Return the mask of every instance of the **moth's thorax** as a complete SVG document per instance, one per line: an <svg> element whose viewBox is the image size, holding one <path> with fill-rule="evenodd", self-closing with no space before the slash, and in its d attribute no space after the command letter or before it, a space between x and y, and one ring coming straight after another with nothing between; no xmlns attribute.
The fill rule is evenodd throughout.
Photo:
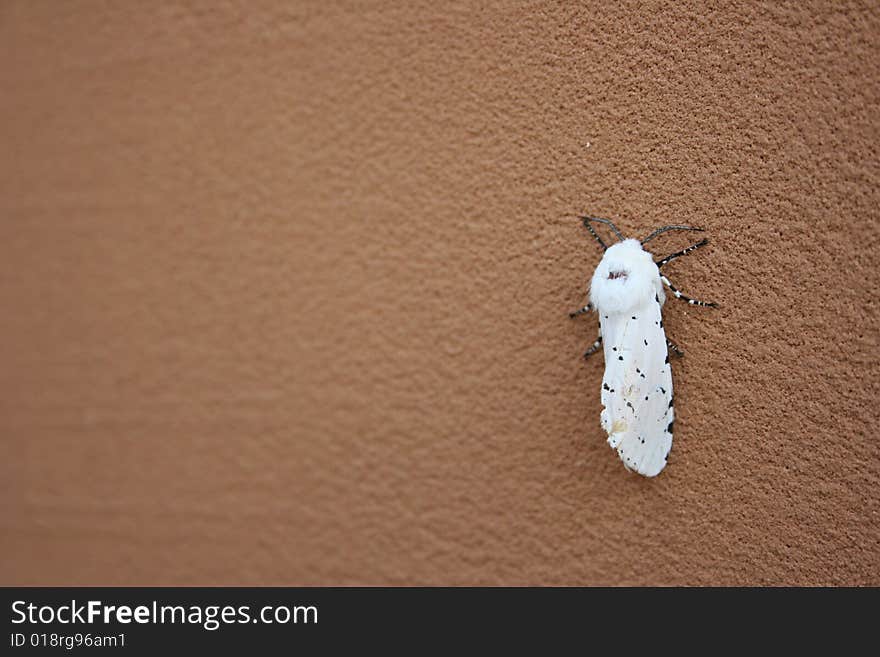
<svg viewBox="0 0 880 657"><path fill-rule="evenodd" d="M659 271L650 253L644 250L638 240L628 239L608 247L593 275L590 288L590 300L600 313L609 314L623 313L652 301L657 297L661 304L665 301Z"/></svg>

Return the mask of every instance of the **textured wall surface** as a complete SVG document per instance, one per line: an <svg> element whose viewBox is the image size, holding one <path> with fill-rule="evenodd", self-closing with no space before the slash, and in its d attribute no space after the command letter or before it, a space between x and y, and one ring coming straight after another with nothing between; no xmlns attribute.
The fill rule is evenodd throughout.
<svg viewBox="0 0 880 657"><path fill-rule="evenodd" d="M880 584L879 246L880 216L880 10L877 3L647 4L387 2L211 2L182 4L3 2L0 13L0 584ZM674 364L677 422L670 466L654 481L626 473L598 425L602 357L584 363L579 356L595 335L595 318L570 321L600 254L575 216L584 211L615 219L625 232L641 236L664 222L694 223L708 228L713 245L669 267L670 278L686 293L722 303L719 311L667 303L666 330L688 355ZM651 244L661 256L686 245L693 236L669 234Z"/></svg>

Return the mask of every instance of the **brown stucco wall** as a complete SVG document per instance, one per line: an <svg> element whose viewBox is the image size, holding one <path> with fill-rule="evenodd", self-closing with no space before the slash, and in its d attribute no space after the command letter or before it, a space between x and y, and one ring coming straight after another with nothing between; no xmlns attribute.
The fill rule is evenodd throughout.
<svg viewBox="0 0 880 657"><path fill-rule="evenodd" d="M880 444L878 440L879 14L877 3L591 3L383 3L3 3L0 7L0 370L0 584L880 584ZM723 304L717 312L670 302L665 326L688 355L674 364L678 421L670 466L654 481L626 473L598 427L601 356L585 364L578 357L595 335L595 319L569 322L567 312L581 304L599 253L575 217L585 211L612 218L635 236L669 221L708 228L714 245L670 267L670 277L687 293ZM691 237L673 234L655 242L658 254L681 248Z"/></svg>

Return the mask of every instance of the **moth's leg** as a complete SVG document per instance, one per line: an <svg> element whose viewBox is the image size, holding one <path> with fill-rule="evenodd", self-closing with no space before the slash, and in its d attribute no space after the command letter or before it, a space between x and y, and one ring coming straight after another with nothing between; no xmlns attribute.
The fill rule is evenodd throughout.
<svg viewBox="0 0 880 657"><path fill-rule="evenodd" d="M677 345L667 338L666 342L668 349L678 357L683 357L684 353Z"/></svg>
<svg viewBox="0 0 880 657"><path fill-rule="evenodd" d="M701 306L717 308L719 304L712 302L707 302L696 300L685 295L672 285L668 278L665 276L661 275L661 279L664 284L669 287L675 297L675 298L683 300L692 305L696 305Z"/></svg>
<svg viewBox="0 0 880 657"><path fill-rule="evenodd" d="M672 254L664 258L656 263L657 267L660 268L679 257L687 255L693 251L709 243L709 239L704 239L699 242L692 245L678 252Z"/></svg>
<svg viewBox="0 0 880 657"><path fill-rule="evenodd" d="M585 359L592 355L597 351L598 351L601 346L602 342L602 337L600 333L596 340L584 354L583 356Z"/></svg>
<svg viewBox="0 0 880 657"><path fill-rule="evenodd" d="M591 312L593 309L591 302L586 305L586 306L569 314L570 318L575 318L581 315Z"/></svg>

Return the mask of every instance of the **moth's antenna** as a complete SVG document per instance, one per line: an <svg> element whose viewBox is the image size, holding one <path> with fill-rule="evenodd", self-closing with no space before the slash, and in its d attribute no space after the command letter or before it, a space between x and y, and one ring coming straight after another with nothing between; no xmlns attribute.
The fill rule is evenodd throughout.
<svg viewBox="0 0 880 657"><path fill-rule="evenodd" d="M681 225L669 225L658 229L653 232L647 237L640 241L642 245L644 245L656 237L665 232L673 230L697 231L702 232L704 229L696 227Z"/></svg>
<svg viewBox="0 0 880 657"><path fill-rule="evenodd" d="M587 229L598 242L602 246L603 250L607 250L607 246L604 242L598 235L592 227L591 222L598 222L607 225L622 242L625 239L617 227L610 220L601 218L583 216L585 217L581 217L584 225Z"/></svg>

